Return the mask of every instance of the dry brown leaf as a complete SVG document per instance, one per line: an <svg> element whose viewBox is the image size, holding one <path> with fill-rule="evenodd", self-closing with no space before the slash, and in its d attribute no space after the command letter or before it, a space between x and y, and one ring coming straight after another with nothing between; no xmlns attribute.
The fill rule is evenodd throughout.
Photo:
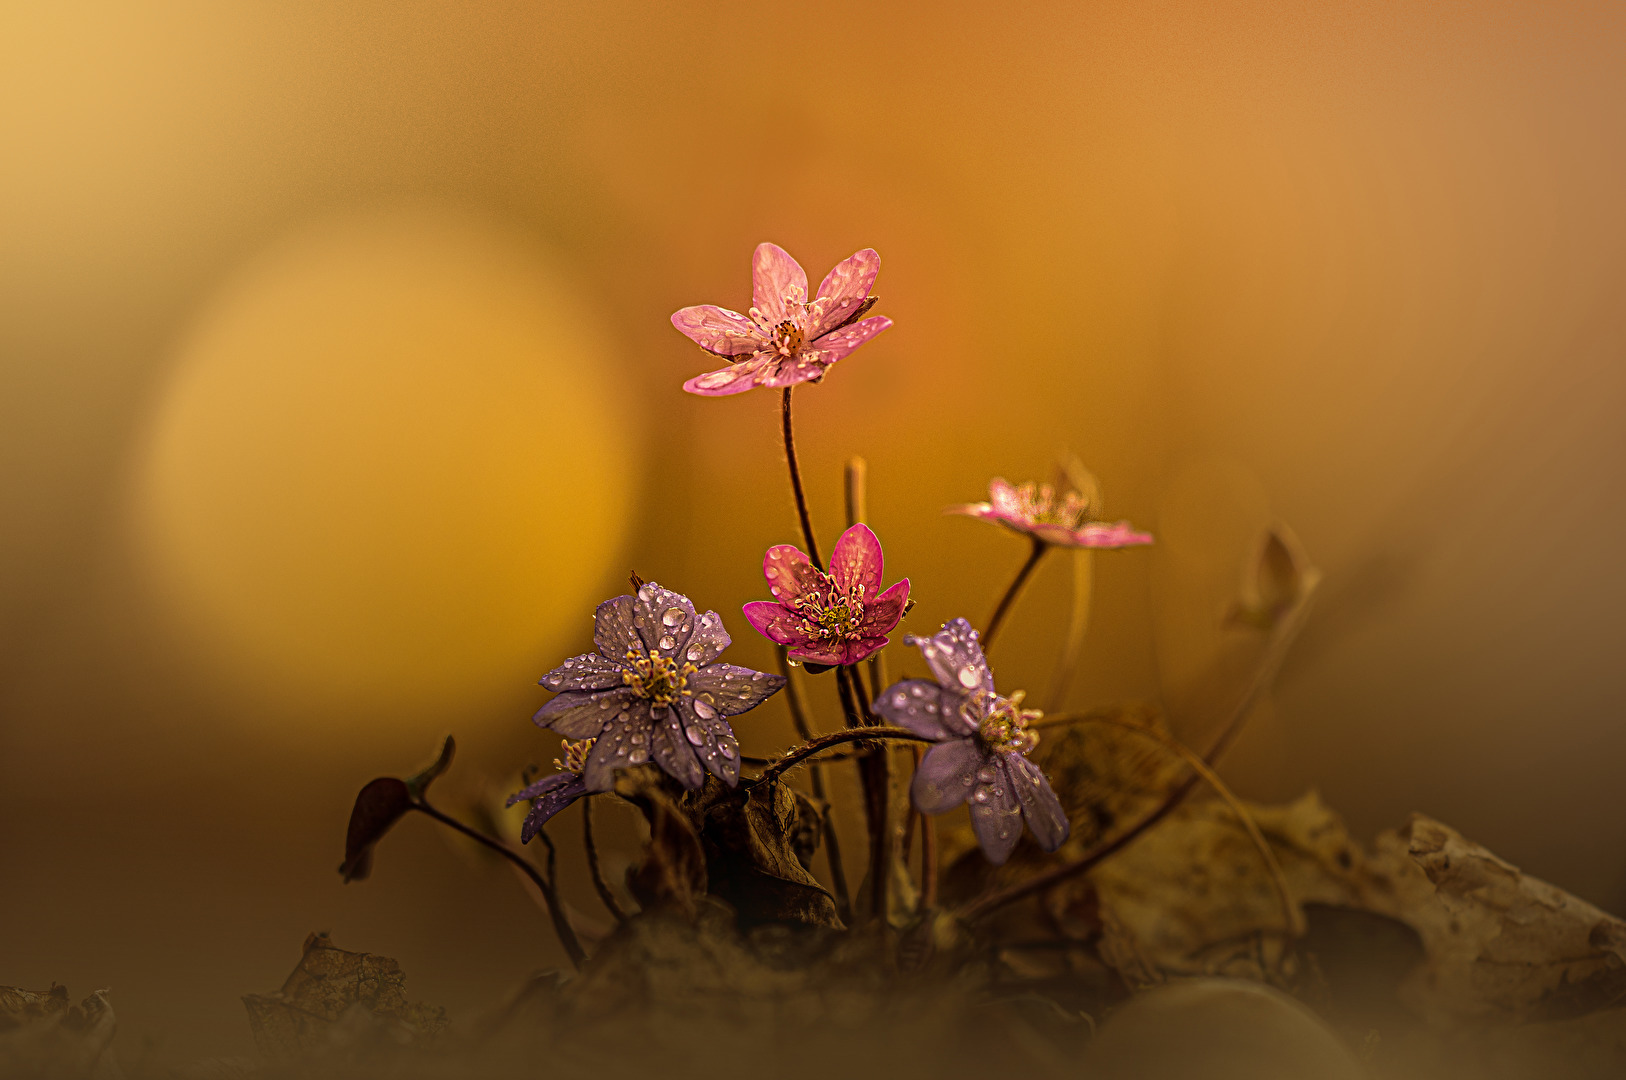
<svg viewBox="0 0 1626 1080"><path fill-rule="evenodd" d="M340 949L323 934L313 933L306 938L301 959L279 991L264 995L251 994L244 997L255 1044L262 1056L273 1062L285 1062L328 1050L354 1029L372 1020L398 1045L420 1045L434 1040L448 1025L444 1010L409 1002L404 991L405 977L395 959Z"/></svg>
<svg viewBox="0 0 1626 1080"><path fill-rule="evenodd" d="M39 1076L83 1078L87 1080L122 1080L123 1073L110 1049L116 1032L116 1019L105 989L93 993L74 1006L65 987L55 984L47 991L33 991L12 987L0 987L0 1076Z"/></svg>

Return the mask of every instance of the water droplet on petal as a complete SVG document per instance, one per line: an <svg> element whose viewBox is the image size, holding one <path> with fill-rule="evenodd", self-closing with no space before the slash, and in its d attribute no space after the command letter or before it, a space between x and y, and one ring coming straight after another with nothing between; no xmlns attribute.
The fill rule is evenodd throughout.
<svg viewBox="0 0 1626 1080"><path fill-rule="evenodd" d="M697 716L707 720L715 718L716 714L716 710L706 701L698 698L693 701L692 705L693 709Z"/></svg>
<svg viewBox="0 0 1626 1080"><path fill-rule="evenodd" d="M977 770L976 775L977 779L983 782L991 782L997 779L998 774L994 767L990 765L985 765Z"/></svg>
<svg viewBox="0 0 1626 1080"><path fill-rule="evenodd" d="M684 613L682 609L677 607L670 607L662 614L662 623L669 627L677 625L684 617Z"/></svg>
<svg viewBox="0 0 1626 1080"><path fill-rule="evenodd" d="M723 757L731 760L734 756L734 749L727 743L720 743L719 750Z"/></svg>
<svg viewBox="0 0 1626 1080"><path fill-rule="evenodd" d="M671 635L663 635L658 642L659 647L663 650L668 650L674 648L676 643L675 638Z"/></svg>
<svg viewBox="0 0 1626 1080"><path fill-rule="evenodd" d="M901 708L907 703L907 697L901 690L893 696L893 706Z"/></svg>
<svg viewBox="0 0 1626 1080"><path fill-rule="evenodd" d="M690 662L698 662L703 654L702 649L698 646L691 646L685 653L686 659Z"/></svg>
<svg viewBox="0 0 1626 1080"><path fill-rule="evenodd" d="M958 672L958 680L965 688L975 688L980 682L979 674L972 665L967 664L961 667Z"/></svg>

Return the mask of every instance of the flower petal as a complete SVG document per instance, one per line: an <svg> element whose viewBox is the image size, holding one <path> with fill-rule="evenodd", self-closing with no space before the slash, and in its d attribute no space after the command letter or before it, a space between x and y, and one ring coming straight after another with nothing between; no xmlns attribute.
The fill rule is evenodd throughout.
<svg viewBox="0 0 1626 1080"><path fill-rule="evenodd" d="M863 249L839 263L823 279L815 298L826 303L819 304L822 318L810 329L814 337L840 326L868 297L878 274L880 262L878 253L871 249Z"/></svg>
<svg viewBox="0 0 1626 1080"><path fill-rule="evenodd" d="M1002 760L1007 755L994 755L975 775L976 782L970 796L972 828L985 855L992 864L1000 865L1007 861L1021 834L1021 809L1015 791L1015 785Z"/></svg>
<svg viewBox="0 0 1626 1080"><path fill-rule="evenodd" d="M994 684L975 631L964 618L956 618L948 623L936 634L929 638L911 636L905 641L920 648L927 663L940 684L964 694L980 689L992 691Z"/></svg>
<svg viewBox="0 0 1626 1080"><path fill-rule="evenodd" d="M763 563L763 572L775 601L788 607L805 592L817 586L820 576L807 555L792 545L783 544L770 547L765 553Z"/></svg>
<svg viewBox="0 0 1626 1080"><path fill-rule="evenodd" d="M647 582L640 587L637 596L638 606L635 618L635 624L649 652L674 659L686 648L695 628L696 614L693 603L687 597L652 582Z"/></svg>
<svg viewBox="0 0 1626 1080"><path fill-rule="evenodd" d="M790 646L802 646L811 640L801 628L802 620L800 616L778 603L769 601L754 601L743 606L742 610L748 621L759 633L778 644Z"/></svg>
<svg viewBox="0 0 1626 1080"><path fill-rule="evenodd" d="M972 739L954 739L931 747L927 752L915 772L911 787L911 797L915 807L923 813L936 815L947 812L966 800L975 782L976 771L984 764L985 756Z"/></svg>
<svg viewBox="0 0 1626 1080"><path fill-rule="evenodd" d="M642 652L642 641L634 623L637 612L637 599L629 594L603 601L595 611L594 642L601 656L611 660L621 660L628 651Z"/></svg>
<svg viewBox="0 0 1626 1080"><path fill-rule="evenodd" d="M561 773L552 775L509 798L507 806L526 798L535 800L522 825L521 832L521 843L528 843L550 818L587 793L583 778L573 773Z"/></svg>
<svg viewBox="0 0 1626 1080"><path fill-rule="evenodd" d="M730 725L720 716L714 714L709 718L703 717L694 701L681 703L682 719L687 740L696 747L696 752L705 768L731 787L737 785L739 773L739 758L738 743Z"/></svg>
<svg viewBox="0 0 1626 1080"><path fill-rule="evenodd" d="M634 693L628 686L616 689L595 691L569 691L560 693L534 714L533 721L570 739L594 738L600 735L615 715L615 710L626 708L634 698Z"/></svg>
<svg viewBox="0 0 1626 1080"><path fill-rule="evenodd" d="M861 631L869 636L885 634L896 627L908 602L909 582L907 577L888 588L872 601L866 602L864 617L860 624Z"/></svg>
<svg viewBox="0 0 1626 1080"><path fill-rule="evenodd" d="M768 353L759 353L743 361L689 379L683 385L684 391L703 396L725 396L744 392L757 386L763 370L772 364L774 357Z"/></svg>
<svg viewBox="0 0 1626 1080"><path fill-rule="evenodd" d="M883 637L866 637L839 642L813 642L790 649L789 656L803 662L832 666L851 665L864 660L887 645L890 639Z"/></svg>
<svg viewBox="0 0 1626 1080"><path fill-rule="evenodd" d="M848 528L838 539L831 553L830 574L840 590L851 595L857 586L862 585L865 598L873 596L880 592L883 567L883 554L881 546L873 531L860 521Z"/></svg>
<svg viewBox="0 0 1626 1080"><path fill-rule="evenodd" d="M857 348L893 325L890 317L876 316L859 321L849 326L834 330L815 339L812 346L820 353L819 361L825 368L844 358Z"/></svg>
<svg viewBox="0 0 1626 1080"><path fill-rule="evenodd" d="M977 517L987 520L998 520L1002 517L989 502L959 504L945 508L944 514L957 514Z"/></svg>
<svg viewBox="0 0 1626 1080"><path fill-rule="evenodd" d="M1120 521L1114 524L1090 523L1071 533L1065 543L1069 546L1095 548L1114 548L1150 544L1154 542L1152 534L1136 531L1128 521Z"/></svg>
<svg viewBox="0 0 1626 1080"><path fill-rule="evenodd" d="M721 617L714 611L708 611L697 620L694 633L684 653L684 660L703 668L713 663L716 659L731 643L731 638L723 625Z"/></svg>
<svg viewBox="0 0 1626 1080"><path fill-rule="evenodd" d="M687 688L693 692L692 704L697 715L709 720L705 713L710 708L723 717L739 715L755 707L785 685L784 677L729 664L713 664L687 677Z"/></svg>
<svg viewBox="0 0 1626 1080"><path fill-rule="evenodd" d="M1070 828L1068 818L1057 797L1039 767L1018 753L1011 752L1004 755L1006 768L1026 822L1042 849L1048 852L1057 850L1067 838Z"/></svg>
<svg viewBox="0 0 1626 1080"><path fill-rule="evenodd" d="M886 689L872 702L871 709L889 722L932 740L963 739L969 733L957 717L957 698L947 694L934 682L918 679L900 680Z"/></svg>
<svg viewBox="0 0 1626 1080"><path fill-rule="evenodd" d="M683 308L670 316L674 327L705 350L721 356L745 356L756 352L766 342L756 325L744 315L713 305L700 305Z"/></svg>
<svg viewBox="0 0 1626 1080"><path fill-rule="evenodd" d="M704 771L694 749L684 731L678 712L669 708L657 707L651 710L652 725L650 750L653 760L666 772L690 790L699 788L704 783Z"/></svg>
<svg viewBox="0 0 1626 1080"><path fill-rule="evenodd" d="M613 770L644 763L649 760L651 739L651 710L646 700L635 699L615 715L599 736L590 752L582 775L586 788L591 791L603 791L613 787Z"/></svg>
<svg viewBox="0 0 1626 1080"><path fill-rule="evenodd" d="M588 653L571 658L539 680L541 685L552 691L602 690L622 685L623 666L617 661L608 659L596 653Z"/></svg>
<svg viewBox="0 0 1626 1080"><path fill-rule="evenodd" d="M763 242L756 248L753 259L753 304L756 312L771 326L781 322L800 309L787 308L787 298L797 305L805 303L807 298L807 278L804 270L788 253L773 243Z"/></svg>

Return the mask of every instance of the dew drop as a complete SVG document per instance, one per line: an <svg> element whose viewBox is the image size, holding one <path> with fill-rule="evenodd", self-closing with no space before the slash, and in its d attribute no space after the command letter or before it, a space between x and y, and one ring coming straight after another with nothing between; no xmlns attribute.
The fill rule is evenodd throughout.
<svg viewBox="0 0 1626 1080"><path fill-rule="evenodd" d="M704 734L698 727L691 727L685 726L685 735L690 743L698 746L703 744L705 739Z"/></svg>
<svg viewBox="0 0 1626 1080"><path fill-rule="evenodd" d="M969 688L975 688L980 682L979 674L972 665L967 664L960 668L957 677L962 686Z"/></svg>
<svg viewBox="0 0 1626 1080"><path fill-rule="evenodd" d="M989 800L989 795L986 788L978 788L974 793L973 798L979 803L985 803Z"/></svg>
<svg viewBox="0 0 1626 1080"><path fill-rule="evenodd" d="M994 767L990 765L985 765L977 770L976 775L977 779L984 782L991 782L997 779L998 774Z"/></svg>
<svg viewBox="0 0 1626 1080"><path fill-rule="evenodd" d="M726 743L719 744L719 750L723 757L731 760L734 756L734 751L732 747Z"/></svg>
<svg viewBox="0 0 1626 1080"><path fill-rule="evenodd" d="M668 650L674 648L676 643L675 638L671 635L665 635L659 639L658 646L663 650Z"/></svg>
<svg viewBox="0 0 1626 1080"><path fill-rule="evenodd" d="M702 649L698 646L691 646L685 653L686 659L690 662L698 662L703 654Z"/></svg>
<svg viewBox="0 0 1626 1080"><path fill-rule="evenodd" d="M682 609L677 607L672 607L665 610L662 616L662 622L665 626L669 627L677 625L684 618L684 613Z"/></svg>
<svg viewBox="0 0 1626 1080"><path fill-rule="evenodd" d="M894 695L892 704L896 707L903 707L907 701L906 695L901 690Z"/></svg>
<svg viewBox="0 0 1626 1080"><path fill-rule="evenodd" d="M693 709L697 716L707 720L715 718L716 714L716 710L706 701L698 698L693 701L692 705Z"/></svg>

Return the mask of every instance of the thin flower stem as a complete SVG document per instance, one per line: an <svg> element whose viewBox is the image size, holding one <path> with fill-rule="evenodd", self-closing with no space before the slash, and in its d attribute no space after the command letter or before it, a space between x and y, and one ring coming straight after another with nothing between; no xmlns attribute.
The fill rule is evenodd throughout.
<svg viewBox="0 0 1626 1080"><path fill-rule="evenodd" d="M1157 807L1121 834L1099 844L1079 858L1000 891L982 896L957 912L963 921L973 921L1009 904L1041 892L1069 878L1087 871L1130 843L1173 811L1189 794L1201 779L1200 773L1194 773L1169 792ZM1267 689L1304 621L1312 590L1306 590L1278 622L1243 694L1234 707L1227 722L1202 758L1205 765L1212 766L1238 734L1259 698Z"/></svg>
<svg viewBox="0 0 1626 1080"><path fill-rule="evenodd" d="M989 650L1003 621L1028 578L1050 546L1037 536L1030 537L1032 546L1029 556L1021 567L1000 601L981 636L981 645L985 653Z"/></svg>
<svg viewBox="0 0 1626 1080"><path fill-rule="evenodd" d="M922 852L921 869L922 879L921 902L922 910L929 911L937 907L938 887L938 842L935 817L922 814L921 818L922 836Z"/></svg>
<svg viewBox="0 0 1626 1080"><path fill-rule="evenodd" d="M541 893L557 936L575 968L580 971L586 960L586 954L562 907L551 880L540 872L532 863L500 841L466 825L419 798L412 803L413 808L484 846L511 862L535 884Z"/></svg>
<svg viewBox="0 0 1626 1080"><path fill-rule="evenodd" d="M603 876L594 834L593 817L594 798L581 799L584 848L592 882L601 900L619 925L625 923L628 917L616 898Z"/></svg>
<svg viewBox="0 0 1626 1080"><path fill-rule="evenodd" d="M786 386L782 394L782 427L789 472L801 526L809 558L814 567L822 572L824 568L815 537L797 459L793 436L792 417L792 387Z"/></svg>
<svg viewBox="0 0 1626 1080"><path fill-rule="evenodd" d="M851 902L833 812L826 794L823 770L817 763L809 766L809 781L812 794L824 804L823 831L833 895L836 903L838 917L845 923L851 923ZM804 742L811 741L813 737L800 682L793 676L786 647L777 646L775 652L780 672L786 680L786 698L794 726Z"/></svg>
<svg viewBox="0 0 1626 1080"><path fill-rule="evenodd" d="M859 759L858 765L863 788L868 829L871 900L870 911L875 918L885 919L887 913L892 851L889 808L890 774L890 756L886 747L882 747L876 752ZM868 710L860 673L854 667L846 666L839 669L838 676L846 680L847 690L863 727L868 730L875 726Z"/></svg>
<svg viewBox="0 0 1626 1080"><path fill-rule="evenodd" d="M787 770L831 747L848 743L893 741L928 742L932 740L901 727L877 726L850 729L823 735L789 752L756 777L742 782L751 786L775 780Z"/></svg>

